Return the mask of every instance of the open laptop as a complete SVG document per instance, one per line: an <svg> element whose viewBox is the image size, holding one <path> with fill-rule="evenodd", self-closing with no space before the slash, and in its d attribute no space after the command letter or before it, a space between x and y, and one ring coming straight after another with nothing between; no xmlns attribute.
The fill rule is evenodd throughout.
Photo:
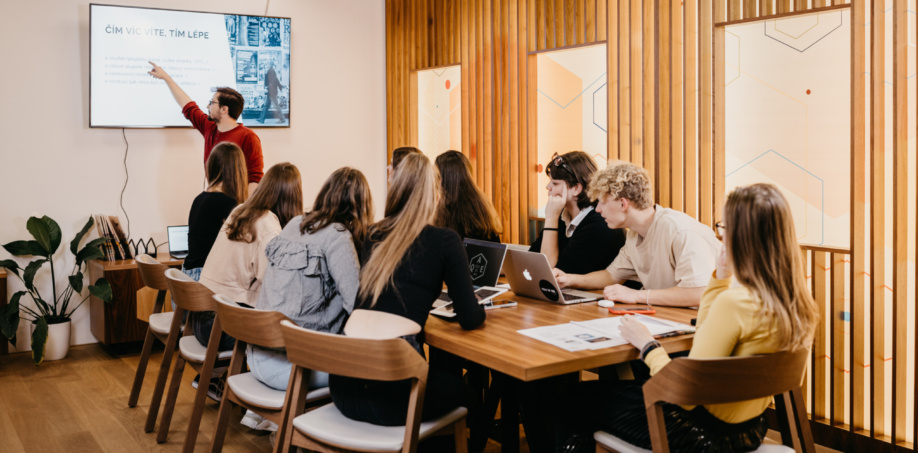
<svg viewBox="0 0 918 453"><path fill-rule="evenodd" d="M186 225L181 226L167 226L167 232L169 251L170 256L176 259L185 259L188 254L188 231L189 227Z"/></svg>
<svg viewBox="0 0 918 453"><path fill-rule="evenodd" d="M510 249L505 260L503 269L512 291L518 295L560 304L570 304L601 300L602 295L588 292L568 289L561 289L553 275L551 267L546 256L541 253Z"/></svg>
<svg viewBox="0 0 918 453"><path fill-rule="evenodd" d="M507 288L496 288L507 249L507 244L465 238L464 245L473 285L480 304L487 304L495 297L507 291ZM452 301L445 289L434 303L432 313L444 316L451 317L455 315L448 306Z"/></svg>

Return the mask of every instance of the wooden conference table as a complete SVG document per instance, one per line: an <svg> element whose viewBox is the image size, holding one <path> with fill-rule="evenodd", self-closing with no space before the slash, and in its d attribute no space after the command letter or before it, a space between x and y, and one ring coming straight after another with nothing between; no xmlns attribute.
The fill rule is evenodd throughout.
<svg viewBox="0 0 918 453"><path fill-rule="evenodd" d="M425 327L426 343L430 346L474 362L512 379L525 382L628 362L638 358L638 351L629 344L605 349L570 352L563 349L519 333L518 330L614 316L595 302L590 302L564 306L519 296L509 291L496 299L511 299L519 303L516 307L488 310L486 323L478 329L465 331L456 323L430 315ZM504 397L502 415L504 422L503 451L517 451L519 439L508 438L518 429L516 414ZM697 316L697 310L656 306L656 317L688 324ZM690 350L694 335L689 334L659 340L667 351L671 353ZM639 305L616 304L620 306L630 307Z"/></svg>

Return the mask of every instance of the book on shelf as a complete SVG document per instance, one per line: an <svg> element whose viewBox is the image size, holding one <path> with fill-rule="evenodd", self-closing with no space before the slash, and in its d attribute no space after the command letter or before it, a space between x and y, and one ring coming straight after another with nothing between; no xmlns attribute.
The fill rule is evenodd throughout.
<svg viewBox="0 0 918 453"><path fill-rule="evenodd" d="M117 216L107 216L99 214L93 216L99 237L108 239L102 248L107 261L111 261L127 259L132 259L132 254L127 239L120 225L120 222Z"/></svg>

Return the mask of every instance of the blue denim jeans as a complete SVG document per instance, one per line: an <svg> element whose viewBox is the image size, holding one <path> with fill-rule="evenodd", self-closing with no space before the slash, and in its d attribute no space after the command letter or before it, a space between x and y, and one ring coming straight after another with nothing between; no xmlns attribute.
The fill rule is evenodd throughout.
<svg viewBox="0 0 918 453"><path fill-rule="evenodd" d="M247 360L251 371L258 380L272 388L283 391L287 389L292 367L291 363L287 360L286 353L282 350L262 348L249 345L247 349ZM310 390L328 386L328 374L323 372L311 372L308 386Z"/></svg>

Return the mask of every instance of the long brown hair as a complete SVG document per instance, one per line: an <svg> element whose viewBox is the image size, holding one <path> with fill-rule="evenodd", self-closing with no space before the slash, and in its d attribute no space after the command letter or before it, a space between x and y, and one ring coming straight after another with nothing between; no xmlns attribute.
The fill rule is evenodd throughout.
<svg viewBox="0 0 918 453"><path fill-rule="evenodd" d="M578 208L582 209L588 206L596 207L598 200L591 200L587 193L592 176L598 170L594 160L586 153L582 151L572 151L562 155L558 158L553 159L546 167L545 173L552 179L565 181L569 188L573 188L575 185L580 184L582 189L577 199Z"/></svg>
<svg viewBox="0 0 918 453"><path fill-rule="evenodd" d="M393 275L409 248L432 219L435 212L438 185L436 171L426 156L419 153L412 153L404 157L395 171L387 195L384 219L371 228L370 235L385 235L385 239L375 245L370 258L361 269L359 295L362 300L371 299L370 307L374 305L383 291L392 281Z"/></svg>
<svg viewBox="0 0 918 453"><path fill-rule="evenodd" d="M471 164L467 157L458 151L450 150L438 156L434 162L439 171L441 186L440 198L433 223L435 226L453 229L463 237L469 237L481 239L488 239L501 233L501 223L494 208L473 180L471 172Z"/></svg>
<svg viewBox="0 0 918 453"><path fill-rule="evenodd" d="M234 211L227 223L227 235L230 240L250 243L258 239L254 226L256 221L269 211L276 215L282 227L294 217L303 213L303 201L301 177L297 167L288 162L273 165L266 173L249 200Z"/></svg>
<svg viewBox="0 0 918 453"><path fill-rule="evenodd" d="M362 246L366 238L369 226L373 221L373 207L371 194L368 183L364 175L358 170L348 167L342 167L330 175L321 188L317 196L312 210L304 215L300 228L301 234L313 233L322 229L332 223L340 223L351 233L355 246L359 250Z"/></svg>
<svg viewBox="0 0 918 453"><path fill-rule="evenodd" d="M237 144L230 142L221 142L214 146L207 160L205 169L209 187L222 183L221 192L236 200L237 204L243 204L248 196L247 169L243 152Z"/></svg>
<svg viewBox="0 0 918 453"><path fill-rule="evenodd" d="M775 337L779 350L790 350L810 346L819 316L816 304L807 287L803 262L797 241L791 211L786 199L775 186L768 184L755 184L736 188L728 197L724 208L726 229L724 239L737 281L760 298L764 302L760 319L766 323L773 324L776 329Z"/></svg>

